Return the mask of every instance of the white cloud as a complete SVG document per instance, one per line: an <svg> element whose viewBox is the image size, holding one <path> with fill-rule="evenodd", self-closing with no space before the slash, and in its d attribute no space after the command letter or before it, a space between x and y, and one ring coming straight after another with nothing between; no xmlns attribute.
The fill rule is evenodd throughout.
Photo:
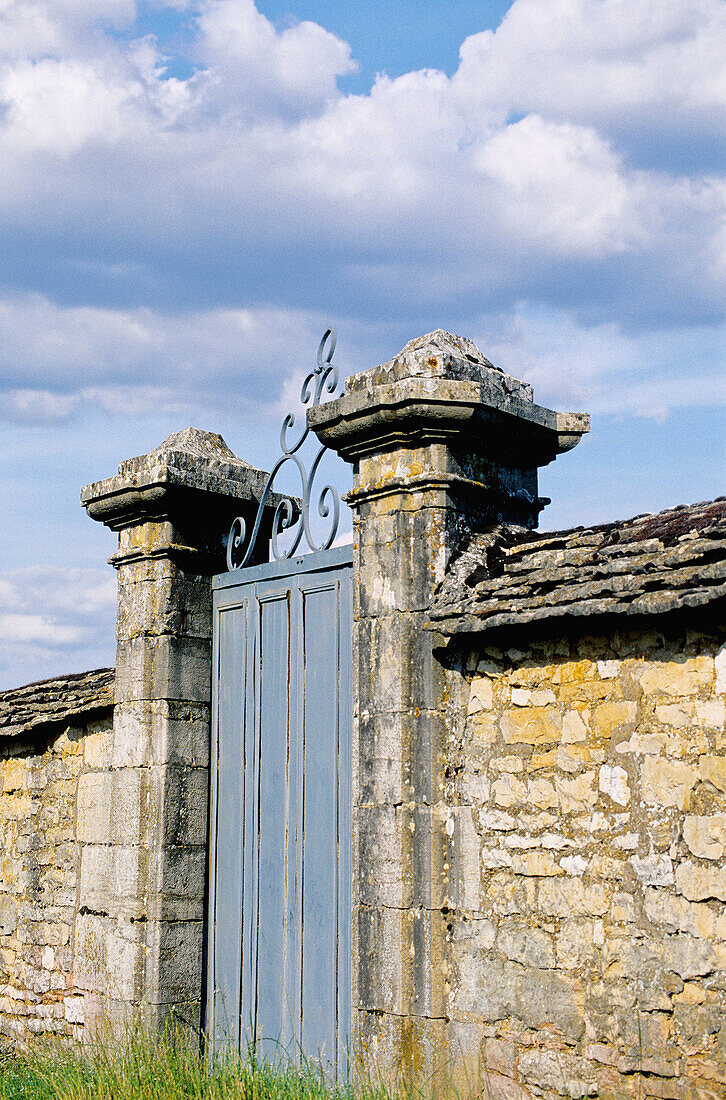
<svg viewBox="0 0 726 1100"><path fill-rule="evenodd" d="M4 0L0 12L0 56L36 59L61 53L73 55L89 50L103 48L103 26L119 29L132 23L136 14L135 0Z"/></svg>
<svg viewBox="0 0 726 1100"><path fill-rule="evenodd" d="M36 62L23 62L6 72L0 80L0 100L5 104L4 139L8 153L14 149L26 156L50 151L62 157L69 157L91 142L113 142L121 133L121 111L129 90L112 84L90 65L45 58Z"/></svg>
<svg viewBox="0 0 726 1100"><path fill-rule="evenodd" d="M57 422L67 419L78 407L80 395L57 394L45 389L24 389L9 389L0 398L0 417L17 423L38 424Z"/></svg>
<svg viewBox="0 0 726 1100"><path fill-rule="evenodd" d="M112 664L114 660L114 627L116 596L116 578L113 570L63 568L55 566L35 566L0 573L0 689L14 686L27 680Z"/></svg>
<svg viewBox="0 0 726 1100"><path fill-rule="evenodd" d="M721 369L726 338L726 324L718 328L666 329L630 334L617 321L585 325L572 314L520 304L514 312L481 320L474 337L490 359L510 373L533 384L536 400L545 405L599 414L663 418L673 411L702 406L716 408L726 403L726 380Z"/></svg>
<svg viewBox="0 0 726 1100"><path fill-rule="evenodd" d="M208 310L172 315L149 310L65 309L39 296L0 302L0 420L30 425L60 423L95 408L116 421L165 412L183 422L203 420L222 409L273 423L283 409L296 406L301 379L312 364L318 340L329 320L325 315L282 310ZM723 401L720 379L726 326L661 327L631 334L617 321L586 323L573 312L524 302L507 311L494 311L465 320L432 314L433 323L456 327L477 341L491 360L537 387L539 400L555 407L649 415L654 407L664 411ZM419 334L399 324L364 325L348 319L336 360L344 376L396 353L407 338Z"/></svg>
<svg viewBox="0 0 726 1100"><path fill-rule="evenodd" d="M646 125L669 130L685 140L687 131L726 135L726 6L722 0L516 0L496 32L486 31L469 37L461 47L461 64L455 79L465 101L482 103L503 112L536 112L554 120L594 125L608 133L643 140Z"/></svg>
<svg viewBox="0 0 726 1100"><path fill-rule="evenodd" d="M565 253L604 254L623 251L643 238L644 228L639 208L641 196L637 180L626 178L619 159L593 130L566 124L555 124L532 114L501 131L480 146L474 157L476 169L496 187L502 215L511 232L530 237Z"/></svg>
<svg viewBox="0 0 726 1100"><path fill-rule="evenodd" d="M307 21L294 24L280 31L257 9L253 0L206 0L197 21L201 37L198 46L198 57L209 69L201 102L226 108L225 113L259 121L269 115L296 118L321 110L327 103L338 96L337 78L356 70L349 45L317 24Z"/></svg>
<svg viewBox="0 0 726 1100"><path fill-rule="evenodd" d="M130 417L166 410L182 417L222 403L265 414L273 410L290 371L301 367L301 352L311 363L321 334L327 326L327 318L302 311L269 309L216 309L171 315L147 309L122 310L88 307L62 307L40 295L0 300L0 418L26 424L61 422L85 407L95 407L115 416Z"/></svg>
<svg viewBox="0 0 726 1100"><path fill-rule="evenodd" d="M0 614L0 644L9 642L16 645L20 645L31 642L44 644L49 647L56 647L76 643L80 640L82 633L77 627L59 624L53 619L43 615L29 614Z"/></svg>
<svg viewBox="0 0 726 1100"><path fill-rule="evenodd" d="M115 608L116 592L116 575L112 569L68 569L50 565L41 565L6 572L0 575L0 612L31 614L35 608L42 608L42 614L52 613L60 616L76 615L82 617L91 617Z"/></svg>
<svg viewBox="0 0 726 1100"><path fill-rule="evenodd" d="M460 70L451 78L434 69L378 80L368 95L342 95L335 81L352 67L348 45L312 22L277 30L249 0L208 0L196 10L193 50L198 70L186 80L168 76L159 46L149 37L132 42L102 34L92 5L75 5L59 19L71 43L53 56L8 58L0 76L0 157L8 173L0 200L0 243L8 251L34 241L24 284L92 299L101 285L108 297L132 290L139 301L167 300L187 308L197 289L213 299L221 285L238 298L299 306L302 293L324 294L328 285L372 315L383 299L411 312L464 291L487 305L505 293L540 297L555 307L603 297L596 266L617 256L622 266L608 306L642 325L659 313L699 319L722 302L725 275L718 261L726 197L711 164L699 168L697 123L687 123L693 165L672 170L634 165L625 122L642 144L654 130L641 111L649 111L675 148L686 116L670 108L672 97L685 95L711 135L710 110L726 80L720 55L704 46L721 32L724 4L713 0L516 0L499 30L471 37L463 46ZM677 257L678 275L659 296L654 286ZM608 70L581 89L586 74L599 57ZM124 19L125 7L110 5L107 18ZM364 300L358 279L372 271ZM411 278L400 279L402 265L414 268ZM52 21L53 5L36 5ZM639 75L616 78L623 66Z"/></svg>
<svg viewBox="0 0 726 1100"><path fill-rule="evenodd" d="M157 8L178 10L188 48L179 65L136 21L134 0L0 0L0 246L4 259L0 301L0 415L6 435L20 423L67 447L78 423L108 424L122 456L142 447L152 424L237 420L254 426L277 416L291 376L307 367L323 327L337 318L344 333L336 359L344 373L389 357L410 337L439 325L473 337L494 362L535 383L537 399L557 407L652 416L715 402L724 349L723 304L726 287L726 185L722 164L726 97L726 4L721 0L515 0L498 31L471 36L462 46L459 70L451 77L435 68L377 80L368 94L343 95L337 81L354 68L349 45L313 22L277 28L248 0L153 0ZM0 578L0 615L35 672L74 653L77 668L106 662L93 612L56 609L78 586L66 576L44 597L22 604L18 579ZM29 590L44 583L40 575L22 580ZM75 506L77 482L62 491ZM113 623L109 607L97 622Z"/></svg>

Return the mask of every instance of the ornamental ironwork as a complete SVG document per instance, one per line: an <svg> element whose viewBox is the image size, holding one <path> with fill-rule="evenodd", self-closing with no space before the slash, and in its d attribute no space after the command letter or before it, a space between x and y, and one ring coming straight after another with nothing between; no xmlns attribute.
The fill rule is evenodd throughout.
<svg viewBox="0 0 726 1100"><path fill-rule="evenodd" d="M227 566L230 571L240 569L249 564L258 539L267 503L276 477L285 466L294 466L301 483L301 496L299 501L287 494L283 495L275 510L270 538L271 557L275 560L289 559L298 551L303 538L310 552L329 549L337 535L340 517L340 499L337 490L328 483L319 491L313 486L321 461L328 448L322 443L307 471L300 452L310 433L307 421L296 439L289 437L296 424L296 415L288 412L283 421L280 434L281 454L269 475L259 503L253 527L249 536L245 519L237 516L231 527L227 543ZM328 328L322 337L317 353L317 364L304 380L300 393L302 405L312 408L320 404L323 393L334 394L339 382L338 367L331 363L337 340L336 329ZM320 543L316 542L311 529L310 516L311 500L316 493L317 512L323 520L329 520L327 536ZM291 539L286 548L281 548L278 540L285 534Z"/></svg>

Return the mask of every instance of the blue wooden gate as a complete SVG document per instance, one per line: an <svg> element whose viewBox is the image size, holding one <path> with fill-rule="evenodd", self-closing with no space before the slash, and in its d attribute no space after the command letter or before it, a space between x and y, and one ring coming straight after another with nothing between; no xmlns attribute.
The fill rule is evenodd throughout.
<svg viewBox="0 0 726 1100"><path fill-rule="evenodd" d="M243 1050L252 1041L267 1057L304 1055L320 1059L340 1075L346 1075L351 1019L351 650L351 547L344 547L222 574L214 579L214 630L207 1029L215 1047L232 1044Z"/></svg>

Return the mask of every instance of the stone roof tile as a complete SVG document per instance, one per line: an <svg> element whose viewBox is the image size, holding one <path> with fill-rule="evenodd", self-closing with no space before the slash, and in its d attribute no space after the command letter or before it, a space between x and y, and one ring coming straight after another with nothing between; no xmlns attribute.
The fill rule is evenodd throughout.
<svg viewBox="0 0 726 1100"><path fill-rule="evenodd" d="M51 679L0 692L0 738L21 736L39 731L44 727L63 725L78 717L90 718L112 710L113 704L115 669L104 668Z"/></svg>
<svg viewBox="0 0 726 1100"><path fill-rule="evenodd" d="M477 633L549 620L577 619L597 615L654 615L716 603L726 596L726 497L712 501L673 508L619 522L555 532L531 532L505 523L472 538L451 566L434 599L430 615L430 627L445 634Z"/></svg>

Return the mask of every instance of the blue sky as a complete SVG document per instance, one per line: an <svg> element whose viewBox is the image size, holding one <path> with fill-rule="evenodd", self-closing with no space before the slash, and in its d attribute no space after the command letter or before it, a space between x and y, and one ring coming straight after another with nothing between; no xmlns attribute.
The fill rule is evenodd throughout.
<svg viewBox="0 0 726 1100"><path fill-rule="evenodd" d="M726 2L722 0L536 0L358 4L321 0L9 0L0 13L0 618L0 687L113 662L115 575L105 563L114 538L80 511L77 491L189 423L221 432L236 452L262 467L274 462L279 423L328 323L339 328L337 359L344 374L386 360L413 336L440 326L473 339L493 362L533 384L540 403L593 414L592 436L541 474L542 491L554 499L542 518L548 528L612 519L723 493L723 365L726 342Z"/></svg>

